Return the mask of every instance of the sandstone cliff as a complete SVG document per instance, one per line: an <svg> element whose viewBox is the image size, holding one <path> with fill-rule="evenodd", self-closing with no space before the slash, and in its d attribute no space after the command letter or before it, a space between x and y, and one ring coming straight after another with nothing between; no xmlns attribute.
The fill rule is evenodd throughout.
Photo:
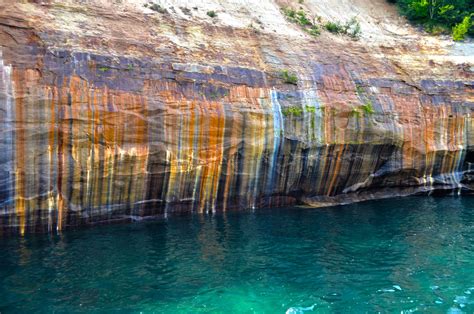
<svg viewBox="0 0 474 314"><path fill-rule="evenodd" d="M0 1L0 231L18 233L56 231L71 226L189 212L203 213L300 204L320 206L402 195L441 191L470 193L473 188L474 132L471 114L474 108L474 60L472 43L453 44L450 40L423 35L405 23L385 1L352 0L258 1L231 0L187 1L172 0L160 1L162 12L150 9L145 1L70 0L66 1ZM324 31L316 38L285 18L280 9L286 6L297 8L324 21L349 19L355 15L361 21L362 36L359 41ZM297 75L297 85L285 83L279 73L285 70ZM211 18L205 13L213 9L218 16Z"/></svg>

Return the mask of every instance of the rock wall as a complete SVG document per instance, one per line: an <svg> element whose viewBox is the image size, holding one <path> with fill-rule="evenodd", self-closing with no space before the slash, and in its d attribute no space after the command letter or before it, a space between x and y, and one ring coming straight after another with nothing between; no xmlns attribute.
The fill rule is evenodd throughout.
<svg viewBox="0 0 474 314"><path fill-rule="evenodd" d="M440 42L430 46L416 40L388 45L384 42L353 41L325 33L314 39L280 17L280 22L295 33L226 25L222 22L185 19L174 13L159 14L125 3L111 8L98 1L0 4L0 226L1 233L50 232L74 226L124 220L136 220L186 212L208 213L301 204L317 207L394 196L442 191L470 193L473 189L474 131L471 113L474 108L474 80L472 54L455 61ZM278 75L283 69L297 74L298 84L286 84ZM279 3L262 1L276 8L271 15L279 14Z"/></svg>

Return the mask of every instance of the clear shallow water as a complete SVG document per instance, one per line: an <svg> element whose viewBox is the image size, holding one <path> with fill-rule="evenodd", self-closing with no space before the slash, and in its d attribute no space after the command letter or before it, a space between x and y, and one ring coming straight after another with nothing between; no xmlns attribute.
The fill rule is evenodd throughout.
<svg viewBox="0 0 474 314"><path fill-rule="evenodd" d="M246 213L209 216L173 217L168 220L135 224L102 226L66 232L55 236L37 235L19 239L0 239L0 312L85 312L98 311L194 313L198 312L295 313L305 308L304 313L341 313L386 312L474 313L474 198L439 198L419 197L368 202L359 204L321 209L292 208Z"/></svg>

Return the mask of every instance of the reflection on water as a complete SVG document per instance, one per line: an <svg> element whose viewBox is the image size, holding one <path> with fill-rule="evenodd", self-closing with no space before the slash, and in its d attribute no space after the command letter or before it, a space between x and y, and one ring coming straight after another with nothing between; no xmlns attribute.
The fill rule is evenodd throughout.
<svg viewBox="0 0 474 314"><path fill-rule="evenodd" d="M290 208L247 213L207 216L175 217L162 221L124 225L103 226L68 232L55 236L32 236L0 240L1 257L0 261L0 312L58 311L69 312L110 311L114 310L152 312L256 312L260 313L407 312L473 313L474 309L474 198L437 198L421 197L378 201L323 209Z"/></svg>

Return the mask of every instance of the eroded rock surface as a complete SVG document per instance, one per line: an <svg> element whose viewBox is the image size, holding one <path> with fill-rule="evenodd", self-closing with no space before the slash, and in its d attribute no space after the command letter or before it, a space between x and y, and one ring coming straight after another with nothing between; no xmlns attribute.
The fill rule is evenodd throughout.
<svg viewBox="0 0 474 314"><path fill-rule="evenodd" d="M206 7L184 7L180 1L166 1L167 13L152 12L140 2L78 1L21 2L0 1L0 228L3 233L48 232L72 226L190 212L203 213L300 204L317 207L385 197L442 191L470 193L473 188L474 132L471 114L474 108L474 64L469 43L454 46L446 40L424 37L402 24L393 24L404 34L390 37L390 33L367 17L360 42L325 33L315 39L284 19L280 12L281 3L261 0L254 10L237 1L215 4L218 16L215 20L205 16ZM298 76L297 85L287 84L279 77L280 70L288 70ZM326 2L305 1L305 9L317 13ZM363 1L359 1L358 13L364 12ZM246 26L246 18L254 24Z"/></svg>

